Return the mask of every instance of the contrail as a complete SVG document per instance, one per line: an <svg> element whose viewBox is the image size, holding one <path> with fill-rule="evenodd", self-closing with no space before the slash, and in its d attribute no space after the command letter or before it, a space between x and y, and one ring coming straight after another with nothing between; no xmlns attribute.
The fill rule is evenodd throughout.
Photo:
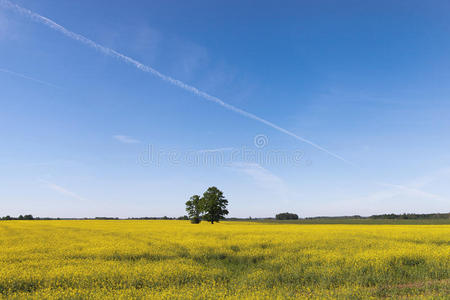
<svg viewBox="0 0 450 300"><path fill-rule="evenodd" d="M61 186L51 182L41 179L39 179L39 181L47 185L47 187L59 193L73 198L80 201L86 201L88 200L71 191Z"/></svg>
<svg viewBox="0 0 450 300"><path fill-rule="evenodd" d="M45 85L56 88L61 88L53 84L40 80L18 73L11 71L6 69L0 68L0 72L1 72L13 75L19 77L29 80Z"/></svg>
<svg viewBox="0 0 450 300"><path fill-rule="evenodd" d="M58 31L68 37L91 47L105 54L119 59L134 66L144 72L150 73L163 80L205 99L213 102L225 108L248 118L255 120L292 137L298 140L308 144L348 164L353 165L353 163L313 142L258 116L227 103L218 98L200 90L179 80L163 74L149 66L143 64L129 57L114 50L101 45L81 35L71 31L51 20L32 11L22 7L7 0L0 0L0 4L5 7L13 10L49 27L54 30Z"/></svg>

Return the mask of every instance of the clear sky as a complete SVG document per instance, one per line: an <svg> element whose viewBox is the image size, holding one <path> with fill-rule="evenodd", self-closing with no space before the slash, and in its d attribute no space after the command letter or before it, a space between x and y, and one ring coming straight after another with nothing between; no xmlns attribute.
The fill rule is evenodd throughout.
<svg viewBox="0 0 450 300"><path fill-rule="evenodd" d="M411 212L422 213L450 211L450 20L450 3L445 1L147 1L0 1L0 215L29 213L40 216L80 217L105 216L179 216L184 214L184 203L192 194L200 194L213 184L222 190L230 202L230 217L270 216L283 211L295 212L302 216L395 213ZM21 11L14 4L31 11Z"/></svg>

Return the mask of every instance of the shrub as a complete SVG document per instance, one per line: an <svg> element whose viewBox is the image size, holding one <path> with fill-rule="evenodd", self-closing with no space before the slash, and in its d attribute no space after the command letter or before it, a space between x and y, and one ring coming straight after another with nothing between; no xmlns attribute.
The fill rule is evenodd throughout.
<svg viewBox="0 0 450 300"><path fill-rule="evenodd" d="M191 223L194 224L199 224L201 222L201 218L197 216L193 216L195 217L191 217Z"/></svg>
<svg viewBox="0 0 450 300"><path fill-rule="evenodd" d="M287 213L281 213L276 215L276 219L279 220L298 220L299 218L297 214L290 213L286 212Z"/></svg>

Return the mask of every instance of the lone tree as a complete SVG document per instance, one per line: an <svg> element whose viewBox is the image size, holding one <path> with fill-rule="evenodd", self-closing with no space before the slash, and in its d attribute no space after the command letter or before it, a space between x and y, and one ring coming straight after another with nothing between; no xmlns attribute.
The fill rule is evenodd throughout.
<svg viewBox="0 0 450 300"><path fill-rule="evenodd" d="M197 195L192 196L189 201L186 202L186 210L192 223L196 224L200 223L202 218L214 224L214 222L219 222L219 220L225 218L223 217L229 213L226 208L228 204L228 200L224 197L222 191L215 187L210 187L206 191L201 198Z"/></svg>
<svg viewBox="0 0 450 300"><path fill-rule="evenodd" d="M203 210L202 200L199 195L193 195L186 203L186 210L191 221L191 223L197 224L200 223L201 219L201 215Z"/></svg>
<svg viewBox="0 0 450 300"><path fill-rule="evenodd" d="M228 200L223 196L223 192L218 189L219 188L214 187L210 187L203 195L203 203L204 213L203 218L208 221L210 221L212 225L214 221L218 222L220 219L224 219L224 216L229 213L226 208L228 204Z"/></svg>

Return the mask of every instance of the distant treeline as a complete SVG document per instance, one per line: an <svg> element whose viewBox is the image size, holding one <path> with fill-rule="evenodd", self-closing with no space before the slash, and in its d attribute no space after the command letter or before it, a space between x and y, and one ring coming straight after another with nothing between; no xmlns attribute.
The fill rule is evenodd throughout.
<svg viewBox="0 0 450 300"><path fill-rule="evenodd" d="M28 215L20 215L17 217L12 217L8 215L1 218L3 220L31 220L38 219L40 218L35 218L30 214Z"/></svg>
<svg viewBox="0 0 450 300"><path fill-rule="evenodd" d="M400 220L413 219L419 220L442 219L450 219L450 213L443 213L421 214L408 213L400 214L387 214L367 216L354 215L350 216L321 216L311 217L299 218L297 214L287 213L280 213L273 217L263 217L233 218L226 218L226 220L238 221L253 220L257 221L272 220L323 220L341 220L345 219L352 220L359 219L363 220L374 219L390 219L388 220L396 219Z"/></svg>
<svg viewBox="0 0 450 300"><path fill-rule="evenodd" d="M332 217L326 216L308 217L304 219L450 219L450 213L441 213L423 214L405 213L403 214L390 214L374 215L367 217L362 216L358 215L348 216L340 216Z"/></svg>
<svg viewBox="0 0 450 300"><path fill-rule="evenodd" d="M363 220L364 219L395 220L422 220L445 219L450 219L450 213L415 214L413 213L406 213L402 214L390 214L374 215L367 217L358 215L348 216L335 216L331 217L329 216L307 217L302 220L316 220L325 219L330 220L347 219L351 220L359 219ZM61 218L39 217L34 217L30 214L25 215L20 215L17 217L12 217L8 215L1 218L1 220L117 220L122 219L117 217L105 217L83 218ZM233 217L229 218L225 218L225 220L234 221L240 221L253 220L257 221L270 220L295 220L300 219L297 214L287 213L279 213L275 218L271 217L265 217L257 218L253 217L243 218L237 218ZM131 217L125 219L132 220L189 220L188 216L172 217L164 216L162 217Z"/></svg>
<svg viewBox="0 0 450 300"><path fill-rule="evenodd" d="M46 217L34 217L30 214L28 215L20 215L17 217L12 217L8 215L0 218L0 220L121 220L125 219L132 220L189 220L188 216L172 217L162 216L164 217L135 217L125 218L113 217L109 217L77 218L62 218L56 217L58 218Z"/></svg>
<svg viewBox="0 0 450 300"><path fill-rule="evenodd" d="M423 214L415 214L407 213L409 214L404 213L406 214L392 214L374 215L369 217L369 218L374 219L449 219L450 217L450 213L443 213Z"/></svg>

